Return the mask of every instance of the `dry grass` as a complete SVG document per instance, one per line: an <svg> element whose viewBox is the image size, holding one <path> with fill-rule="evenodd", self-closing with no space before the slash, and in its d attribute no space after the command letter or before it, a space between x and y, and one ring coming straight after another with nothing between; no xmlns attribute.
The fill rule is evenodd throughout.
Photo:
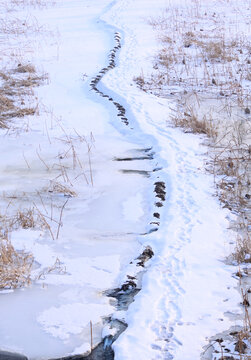
<svg viewBox="0 0 251 360"><path fill-rule="evenodd" d="M50 186L48 190L50 193L63 194L65 196L69 197L73 197L77 196L76 192L68 185L64 185L60 183L55 181L51 181L51 182Z"/></svg>
<svg viewBox="0 0 251 360"><path fill-rule="evenodd" d="M162 66L167 70L174 64L176 59L175 58L174 54L169 51L169 48L164 48L158 53L157 58L158 63Z"/></svg>
<svg viewBox="0 0 251 360"><path fill-rule="evenodd" d="M234 258L239 264L244 263L250 263L251 261L251 241L249 232L247 230L247 226L245 226L245 229L243 229L241 237L240 235L237 237L236 250L234 254L233 253Z"/></svg>
<svg viewBox="0 0 251 360"><path fill-rule="evenodd" d="M13 109L14 107L13 100L9 98L6 96L0 94L0 113L5 113Z"/></svg>
<svg viewBox="0 0 251 360"><path fill-rule="evenodd" d="M18 8L25 8L29 7L42 8L55 4L55 1L53 0L1 0L0 3L1 6L5 7L8 11L12 11L17 9Z"/></svg>
<svg viewBox="0 0 251 360"><path fill-rule="evenodd" d="M18 66L13 69L8 71L3 69L0 73L0 75L2 82L0 89L0 127L5 129L10 127L10 122L15 118L23 118L28 116L32 116L38 113L38 105L30 106L29 107L25 106L26 102L31 102L34 96L33 88L40 85L48 78L47 74L38 75L35 68L32 64L20 64L19 62Z"/></svg>
<svg viewBox="0 0 251 360"><path fill-rule="evenodd" d="M231 53L229 50L225 45L224 41L212 42L214 41L211 41L203 43L202 42L201 46L204 50L206 54L206 57L209 61L214 62L230 62L234 60L235 59L232 55L231 57Z"/></svg>
<svg viewBox="0 0 251 360"><path fill-rule="evenodd" d="M0 18L0 36L4 39L5 47L1 46L1 57L2 63L8 64L8 68L0 68L0 75L1 80L0 91L0 128L7 129L11 127L14 118L25 118L38 113L38 108L33 89L43 83L49 76L40 72L31 63L23 62L22 59L27 57L27 53L32 51L34 34L46 34L46 30L28 10L25 16L24 12L19 13L20 7L28 9L32 6L39 6L51 4L51 1L39 0L0 0L0 7L5 15Z"/></svg>
<svg viewBox="0 0 251 360"><path fill-rule="evenodd" d="M35 228L36 225L38 221L37 217L33 208L30 209L18 210L16 216L15 216L13 225L18 225L18 227L20 227L24 229Z"/></svg>
<svg viewBox="0 0 251 360"><path fill-rule="evenodd" d="M201 119L200 120L198 114L196 114L194 109L190 107L185 107L187 108L183 108L183 112L180 112L176 113L176 116L173 116L172 119L175 126L183 128L185 132L197 134L202 134L206 135L211 138L215 139L218 135L218 131L217 126L213 121L212 119L209 119L205 116Z"/></svg>
<svg viewBox="0 0 251 360"><path fill-rule="evenodd" d="M138 76L133 78L133 79L136 83L142 90L144 89L145 81L144 76L142 75Z"/></svg>
<svg viewBox="0 0 251 360"><path fill-rule="evenodd" d="M239 8L237 9L233 1L229 1L226 6L233 7L233 11L236 15L234 20L226 18L224 12L219 14L211 12L207 5L194 1L192 2L184 2L184 7L173 4L163 11L163 15L155 19L151 19L149 23L154 27L162 44L162 48L154 59L153 73L144 75L144 89L164 96L168 93L168 87L175 86L177 91L196 91L202 87L212 92L227 95L235 95L238 101L245 105L250 93L245 82L251 78L250 40L248 36L249 32L250 7L243 13ZM161 79L161 86L156 87L157 79ZM184 21L184 13L188 14Z"/></svg>
<svg viewBox="0 0 251 360"><path fill-rule="evenodd" d="M59 274L65 274L66 272L66 270L65 265L64 267L58 258L57 258L54 264L51 266L45 269L38 275L36 280L40 280L45 278L46 275L54 273Z"/></svg>
<svg viewBox="0 0 251 360"><path fill-rule="evenodd" d="M29 285L31 282L31 275L30 277L33 261L33 257L30 253L26 253L23 251L16 251L10 241L6 238L1 238L0 241L0 289L18 288Z"/></svg>
<svg viewBox="0 0 251 360"><path fill-rule="evenodd" d="M29 15L21 19L19 14L17 18L11 14L11 15L8 16L3 18L0 18L0 33L10 38L19 37L23 35L27 36L27 34L31 34L40 33L43 31L45 31L44 27L39 24L36 18Z"/></svg>
<svg viewBox="0 0 251 360"><path fill-rule="evenodd" d="M15 132L23 128L24 124L29 121L28 117L38 114L39 109L37 100L35 95L34 88L43 84L49 76L38 70L32 63L26 61L28 54L33 52L33 47L37 45L45 35L54 35L37 21L36 17L32 16L31 7L41 8L53 4L54 0L0 0L0 10L3 15L0 20L0 36L3 41L1 44L1 58L2 64L6 64L6 67L1 66L0 73L0 129L8 129L7 134L12 130ZM11 231L21 229L38 229L48 231L54 240L59 234L59 230L62 225L62 217L65 203L59 208L58 213L59 221L54 220L51 213L51 217L47 216L47 211L44 204L43 214L36 204L27 208L17 208L20 202L18 196L13 196L8 204L5 215L0 215L0 289L18 288L29 285L33 280L31 276L32 265L34 260L32 254L22 251L17 251L12 244L10 240ZM43 272L56 271L59 267L59 260L52 267ZM61 190L71 196L75 195L74 192L66 189L61 186ZM26 197L25 201L25 205L32 202ZM59 191L59 185L55 186L53 191ZM42 202L43 202L41 195L39 194ZM20 121L21 118L25 120Z"/></svg>
<svg viewBox="0 0 251 360"><path fill-rule="evenodd" d="M29 64L23 65L19 63L16 69L14 70L18 73L35 73L36 71L35 67L33 66L35 65Z"/></svg>

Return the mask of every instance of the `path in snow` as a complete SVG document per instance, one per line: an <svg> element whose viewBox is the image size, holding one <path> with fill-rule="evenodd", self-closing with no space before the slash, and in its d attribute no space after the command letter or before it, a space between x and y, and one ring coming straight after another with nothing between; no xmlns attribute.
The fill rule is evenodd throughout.
<svg viewBox="0 0 251 360"><path fill-rule="evenodd" d="M179 130L168 127L166 122L175 107L176 98L160 99L139 90L133 82L133 78L143 73L151 72L151 56L159 46L146 20L163 9L166 4L164 0L156 2L153 9L151 1L142 1L122 0L116 2L111 10L102 18L123 32L122 48L119 57L118 66L104 77L103 84L121 97L119 103L128 104L127 112L131 113L142 133L154 137L155 161L164 166L161 175L166 183L167 199L159 231L150 235L146 241L154 250L155 255L150 268L143 278L142 289L129 309L126 316L128 328L114 344L115 359L171 359L184 360L199 359L208 338L218 332L238 323L238 319L233 323L227 314L235 315L240 313L239 302L239 295L235 288L237 283L232 277L235 268L225 266L223 260L230 253L231 233L227 232L228 222L226 218L228 211L222 210L213 195L213 179L203 171L203 164L205 148L201 145L202 137L184 134Z"/></svg>

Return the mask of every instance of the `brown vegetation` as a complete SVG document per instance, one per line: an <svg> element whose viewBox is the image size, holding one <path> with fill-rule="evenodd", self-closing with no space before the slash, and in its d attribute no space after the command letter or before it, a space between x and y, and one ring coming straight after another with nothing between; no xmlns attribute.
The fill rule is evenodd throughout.
<svg viewBox="0 0 251 360"><path fill-rule="evenodd" d="M33 262L33 257L30 253L26 253L23 251L16 251L8 238L0 238L0 289L4 289L17 288L25 286L31 284L31 279L30 275Z"/></svg>

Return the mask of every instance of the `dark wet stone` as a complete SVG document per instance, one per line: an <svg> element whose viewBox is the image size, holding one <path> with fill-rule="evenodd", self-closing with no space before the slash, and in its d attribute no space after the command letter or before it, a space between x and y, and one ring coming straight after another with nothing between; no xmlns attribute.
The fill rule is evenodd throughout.
<svg viewBox="0 0 251 360"><path fill-rule="evenodd" d="M155 225L159 226L160 224L161 223L156 221L155 222L151 222L149 223Z"/></svg>
<svg viewBox="0 0 251 360"><path fill-rule="evenodd" d="M234 336L236 336L240 333L238 331L234 331L229 333L231 334L229 335Z"/></svg>
<svg viewBox="0 0 251 360"><path fill-rule="evenodd" d="M157 167L153 169L153 172L156 172L162 170L162 167Z"/></svg>
<svg viewBox="0 0 251 360"><path fill-rule="evenodd" d="M136 288L136 286L137 286L135 282L131 280L128 281L121 286L121 290L125 292L126 291Z"/></svg>
<svg viewBox="0 0 251 360"><path fill-rule="evenodd" d="M25 356L20 354L3 351L0 351L0 360L27 360L29 359Z"/></svg>
<svg viewBox="0 0 251 360"><path fill-rule="evenodd" d="M155 188L160 188L165 189L165 187L166 187L164 182L160 181L156 182L153 184L157 187Z"/></svg>
<svg viewBox="0 0 251 360"><path fill-rule="evenodd" d="M162 201L165 201L165 193L160 194L162 193L157 193L156 197L160 198Z"/></svg>
<svg viewBox="0 0 251 360"><path fill-rule="evenodd" d="M114 161L128 161L143 160L151 160L152 158L148 156L142 156L138 157L134 157L120 158L114 158Z"/></svg>
<svg viewBox="0 0 251 360"><path fill-rule="evenodd" d="M150 177L150 171L140 170L136 170L122 169L121 172L127 174L135 174L142 175L146 177Z"/></svg>
<svg viewBox="0 0 251 360"><path fill-rule="evenodd" d="M132 288L132 289L125 291L125 292L120 289L115 289L107 294L109 297L116 298L117 300L117 306L118 310L127 310L130 304L134 301L134 298L136 295L141 290L137 288Z"/></svg>
<svg viewBox="0 0 251 360"><path fill-rule="evenodd" d="M150 259L154 256L154 253L151 247L149 246L145 248L142 254L136 259L139 260L136 265L144 267L144 264Z"/></svg>
<svg viewBox="0 0 251 360"><path fill-rule="evenodd" d="M78 355L63 357L55 359L49 359L52 360L113 360L114 358L114 352L112 348L111 349L111 345L114 340L109 343L111 343L110 345L105 347L104 341L106 339L96 346L89 355Z"/></svg>
<svg viewBox="0 0 251 360"><path fill-rule="evenodd" d="M114 352L111 346L104 348L104 346L102 342L97 348L93 350L93 352L87 357L84 359L91 360L113 360L114 358Z"/></svg>
<svg viewBox="0 0 251 360"><path fill-rule="evenodd" d="M144 258L150 259L151 258L154 256L154 253L151 247L149 245L142 253L138 258L138 259L143 257Z"/></svg>
<svg viewBox="0 0 251 360"><path fill-rule="evenodd" d="M157 202L154 204L158 207L163 207L163 204L161 202Z"/></svg>
<svg viewBox="0 0 251 360"><path fill-rule="evenodd" d="M160 214L156 212L152 215L156 218L159 219L160 219Z"/></svg>
<svg viewBox="0 0 251 360"><path fill-rule="evenodd" d="M215 339L215 341L221 344L221 342L222 344L224 340L222 339L224 338L217 338L219 339Z"/></svg>
<svg viewBox="0 0 251 360"><path fill-rule="evenodd" d="M165 197L166 193L165 188L165 184L166 183L158 181L160 182L155 182L155 190L154 190L156 194L156 197L160 198L163 201L165 201Z"/></svg>

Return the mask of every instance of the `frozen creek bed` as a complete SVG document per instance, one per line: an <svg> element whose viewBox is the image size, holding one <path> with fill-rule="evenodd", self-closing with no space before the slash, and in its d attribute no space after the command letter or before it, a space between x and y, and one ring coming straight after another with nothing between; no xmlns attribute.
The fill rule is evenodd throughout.
<svg viewBox="0 0 251 360"><path fill-rule="evenodd" d="M49 81L35 90L41 106L40 115L31 117L26 128L6 132L1 130L0 182L1 186L1 214L13 215L20 209L34 208L47 226L26 229L14 228L10 235L11 241L16 249L31 252L34 257L31 286L11 291L3 290L0 294L0 350L21 353L31 359L47 359L88 354L103 338L108 341L125 330L112 345L115 359L173 359L181 360L198 359L209 337L234 325L227 313L234 315L234 324L238 324L239 295L235 288L237 283L230 275L235 270L221 261L230 251L231 234L227 230L227 210L222 210L213 196L213 180L203 172L204 149L199 138L166 126L166 117L171 116L174 100L163 99L141 92L133 82L133 78L150 65L149 57L158 46L154 34L145 19L164 9L165 0L133 0L57 0L54 4L41 8L22 8L13 15L37 20L43 30L31 35L32 52L23 50L22 62L31 62L49 73ZM15 38L10 37L10 45L15 47Z"/></svg>

